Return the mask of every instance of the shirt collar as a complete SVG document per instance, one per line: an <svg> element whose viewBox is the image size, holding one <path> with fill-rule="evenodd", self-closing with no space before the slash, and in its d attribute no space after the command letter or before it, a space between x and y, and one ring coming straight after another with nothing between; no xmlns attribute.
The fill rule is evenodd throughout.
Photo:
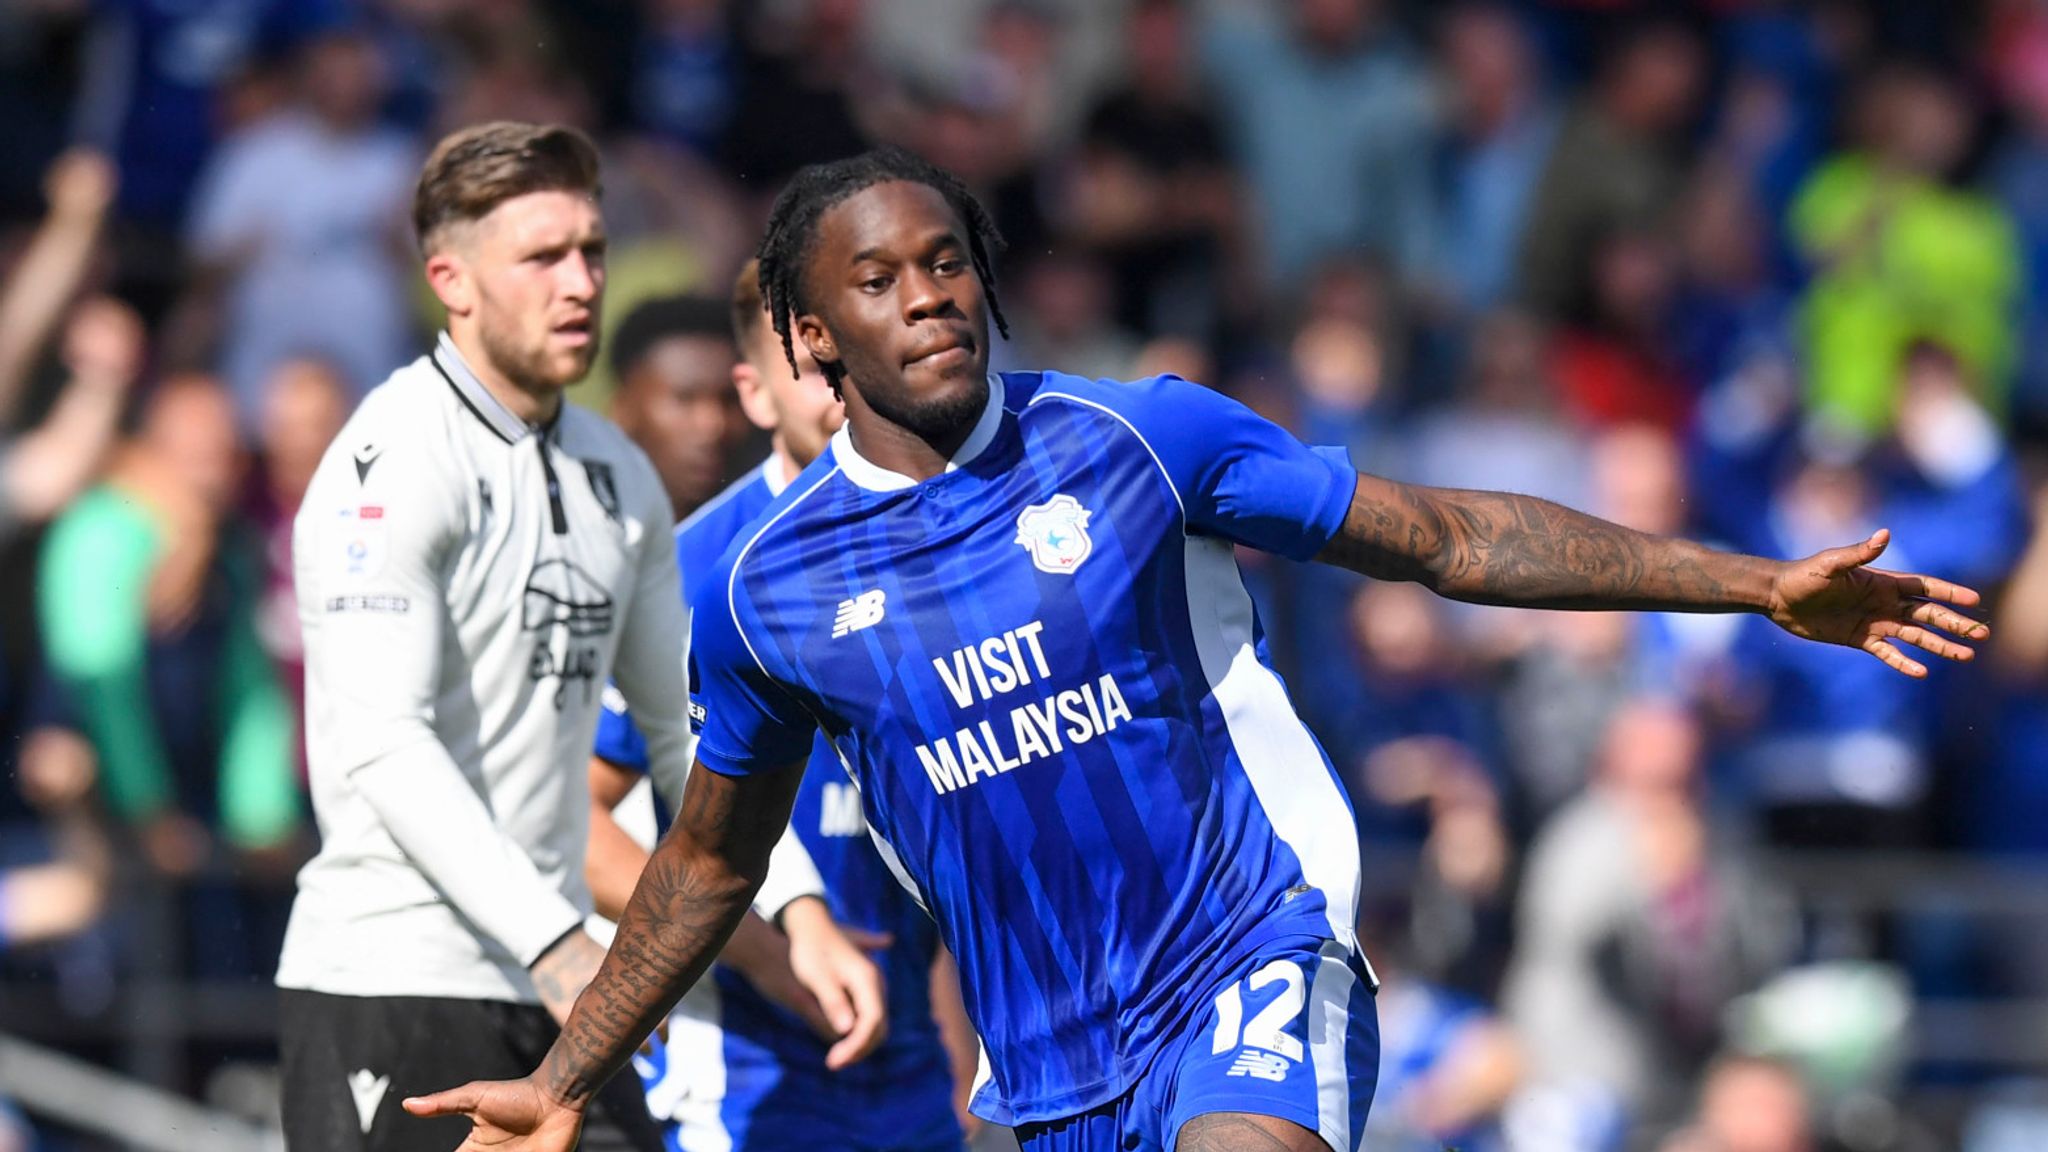
<svg viewBox="0 0 2048 1152"><path fill-rule="evenodd" d="M900 491L915 486L917 481L867 460L853 446L849 424L843 425L834 435L831 442L835 460L848 478L864 489L880 492ZM1004 408L1004 386L999 375L992 373L988 376L989 388L985 406L973 430L945 466L944 473L951 473L971 462L993 441L1000 427Z"/></svg>
<svg viewBox="0 0 2048 1152"><path fill-rule="evenodd" d="M560 421L559 410L555 419L543 426L530 425L506 408L484 385L468 365L446 330L439 333L432 360L473 414L502 439L514 444L537 431L550 431Z"/></svg>

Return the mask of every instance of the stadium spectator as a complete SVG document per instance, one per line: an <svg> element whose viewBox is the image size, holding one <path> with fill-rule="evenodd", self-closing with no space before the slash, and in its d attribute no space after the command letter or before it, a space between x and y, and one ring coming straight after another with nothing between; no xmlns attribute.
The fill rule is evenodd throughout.
<svg viewBox="0 0 2048 1152"><path fill-rule="evenodd" d="M1701 736L1696 720L1679 705L1639 698L1618 713L1605 731L1598 776L1585 794L1569 803L1543 828L1530 854L1520 910L1520 931L1504 997L1508 1017L1530 1051L1545 1054L1532 1065L1531 1077L1543 1087L1617 1104L1622 1114L1653 1132L1678 1118L1692 1077L1720 1045L1720 1012L1733 996L1755 986L1784 960L1791 929L1777 895L1764 885L1743 851L1714 830L1704 807L1700 774Z"/></svg>
<svg viewBox="0 0 2048 1152"><path fill-rule="evenodd" d="M1791 209L1790 228L1812 278L1802 306L1809 403L1827 418L1868 436L1883 432L1897 413L1897 364L1911 342L1931 338L1955 351L1992 411L2003 413L2016 349L2011 322L2021 276L2019 241L2010 217L1992 200L1948 183L1971 144L1970 107L1953 79L1924 65L1898 63L1876 72L1854 98L1852 145L1824 162L1803 185Z"/></svg>
<svg viewBox="0 0 2048 1152"><path fill-rule="evenodd" d="M1298 0L1285 6L1241 3L1204 5L1200 33L1202 70L1216 87L1233 154L1253 195L1268 288L1284 288L1328 254L1361 248L1406 273L1426 267L1435 225L1429 153L1433 111L1422 62L1397 29L1385 0Z"/></svg>
<svg viewBox="0 0 2048 1152"><path fill-rule="evenodd" d="M1141 0L1132 7L1123 36L1129 74L1088 112L1059 194L1068 235L1107 260L1115 283L1115 321L1130 330L1211 340L1218 337L1226 311L1240 316L1249 311L1242 278L1245 240L1239 189L1227 160L1218 111L1199 81L1190 15L1180 0Z"/></svg>
<svg viewBox="0 0 2048 1152"><path fill-rule="evenodd" d="M235 397L245 428L256 429L264 410L263 388L280 364L297 356L320 356L339 368L353 400L403 362L412 338L404 213L418 159L408 138L375 122L384 86L375 42L363 30L337 29L314 37L297 52L293 74L294 100L274 113L234 131L222 141L194 191L189 227L191 255L221 288L219 368Z"/></svg>
<svg viewBox="0 0 2048 1152"><path fill-rule="evenodd" d="M1433 283L1459 315L1476 316L1506 302L1515 284L1515 260L1533 198L1559 131L1561 116L1544 84L1529 36L1511 6L1494 0L1465 0L1442 17L1437 54L1450 104L1444 115L1438 145L1442 175L1440 224L1432 257Z"/></svg>
<svg viewBox="0 0 2048 1152"><path fill-rule="evenodd" d="M1592 259L1603 241L1619 235L1644 235L1666 221L1678 190L1679 171L1674 153L1696 114L1706 75L1702 44L1684 24L1661 17L1639 17L1617 33L1588 92L1569 115L1545 165L1521 237L1518 276L1520 299L1548 320L1585 320L1593 310L1596 269Z"/></svg>
<svg viewBox="0 0 2048 1152"><path fill-rule="evenodd" d="M262 585L260 557L236 511L244 465L230 402L217 380L183 375L160 382L149 396L138 432L102 485L80 498L51 528L41 558L38 604L51 672L98 757L101 789L112 811L138 837L150 864L169 877L191 877L205 867L217 837L224 847L246 852L281 848L299 832L304 807L292 767L293 733L290 708L257 636L254 611Z"/></svg>
<svg viewBox="0 0 2048 1152"><path fill-rule="evenodd" d="M738 358L726 307L714 298L693 296L657 298L638 305L621 323L612 344L611 361L618 384L610 400L610 417L652 461L678 522L720 490L730 456L744 435L744 426L731 384L731 375Z"/></svg>
<svg viewBox="0 0 2048 1152"><path fill-rule="evenodd" d="M1689 1125L1660 1145L1660 1152L1810 1152L1816 1146L1807 1090L1796 1068L1765 1058L1733 1056L1717 1059L1707 1072L1700 1090L1696 1116Z"/></svg>
<svg viewBox="0 0 2048 1152"><path fill-rule="evenodd" d="M279 364L263 390L264 406L259 426L259 481L251 501L252 520L262 537L266 563L264 584L256 620L260 641L276 666L292 705L296 733L295 760L302 780L305 772L304 721L304 651L293 584L292 559L293 522L322 456L349 416L352 391L347 381L326 361L299 357Z"/></svg>
<svg viewBox="0 0 2048 1152"><path fill-rule="evenodd" d="M733 38L732 19L720 0L659 0L642 6L644 25L635 44L631 75L631 102L636 124L650 133L706 157L714 155L735 112L735 97L741 74L738 47Z"/></svg>
<svg viewBox="0 0 2048 1152"><path fill-rule="evenodd" d="M1010 343L999 358L998 369L1014 364L1043 362L1053 354L1072 364L1075 373L1096 378L1122 378L1128 375L1140 349L1138 338L1115 323L1113 286L1107 269L1094 257L1079 248L1062 244L1045 249L1022 263L1017 274L1022 309Z"/></svg>

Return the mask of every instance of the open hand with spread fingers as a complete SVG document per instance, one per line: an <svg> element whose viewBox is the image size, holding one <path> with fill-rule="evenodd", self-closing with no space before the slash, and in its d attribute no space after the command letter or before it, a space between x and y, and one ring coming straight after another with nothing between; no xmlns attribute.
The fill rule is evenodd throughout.
<svg viewBox="0 0 2048 1152"><path fill-rule="evenodd" d="M477 1081L424 1097L407 1098L402 1105L408 1113L418 1117L463 1116L472 1121L472 1130L455 1152L574 1152L583 1120L583 1112L544 1093L532 1077L511 1081Z"/></svg>
<svg viewBox="0 0 2048 1152"><path fill-rule="evenodd" d="M1957 640L1982 641L1990 636L1990 627L1955 610L1977 606L1982 598L1972 589L1934 577L1896 572L1870 567L1889 544L1889 530L1881 529L1862 543L1824 551L1783 565L1774 582L1768 616L1778 625L1797 637L1862 649L1903 674L1917 678L1927 675L1927 667L1907 654L1906 645L1954 662L1972 659L1975 650Z"/></svg>

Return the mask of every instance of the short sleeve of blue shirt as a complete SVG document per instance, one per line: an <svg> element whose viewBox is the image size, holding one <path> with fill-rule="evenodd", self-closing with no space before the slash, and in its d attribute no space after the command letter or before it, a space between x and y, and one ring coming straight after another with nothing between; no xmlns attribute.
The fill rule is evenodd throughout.
<svg viewBox="0 0 2048 1152"><path fill-rule="evenodd" d="M646 742L631 717L622 694L613 686L608 684L604 692L593 748L594 755L610 763L644 775L650 770Z"/></svg>
<svg viewBox="0 0 2048 1152"><path fill-rule="evenodd" d="M1122 385L1098 384L1089 399L1100 399L1125 418L1152 450L1180 496L1190 528L1296 560L1308 560L1320 553L1342 526L1358 478L1343 448L1312 448L1242 404L1207 387L1168 374Z"/></svg>
<svg viewBox="0 0 2048 1152"><path fill-rule="evenodd" d="M693 612L692 657L698 676L705 717L697 750L698 762L720 774L734 776L801 766L809 757L818 722L785 688L770 678L742 637L727 598L725 579L715 578L706 582Z"/></svg>

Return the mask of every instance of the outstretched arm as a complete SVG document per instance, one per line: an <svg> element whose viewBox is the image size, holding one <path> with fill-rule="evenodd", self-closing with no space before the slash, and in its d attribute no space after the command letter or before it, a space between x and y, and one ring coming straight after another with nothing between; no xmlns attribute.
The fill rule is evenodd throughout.
<svg viewBox="0 0 2048 1152"><path fill-rule="evenodd" d="M467 1115L475 1125L464 1148L571 1150L586 1103L656 1027L675 1001L705 972L746 911L767 870L770 853L787 822L802 772L792 769L732 778L698 766L690 774L677 820L650 859L624 911L612 948L538 1070L522 1081L473 1083L404 1104L415 1115Z"/></svg>
<svg viewBox="0 0 2048 1152"><path fill-rule="evenodd" d="M1870 568L1890 539L1882 530L1867 541L1788 563L1717 551L1689 541L1648 535L1539 499L1502 493L1427 488L1360 474L1343 527L1317 559L1381 579L1418 582L1446 597L1477 603L1574 610L1750 611L1764 614L1796 636L1863 649L1909 676L1923 676L1927 670L1887 640L1913 645L1946 659L1967 660L1972 652L1935 629L1980 641L1990 630L1946 605L1975 606L1978 593L1943 580Z"/></svg>

